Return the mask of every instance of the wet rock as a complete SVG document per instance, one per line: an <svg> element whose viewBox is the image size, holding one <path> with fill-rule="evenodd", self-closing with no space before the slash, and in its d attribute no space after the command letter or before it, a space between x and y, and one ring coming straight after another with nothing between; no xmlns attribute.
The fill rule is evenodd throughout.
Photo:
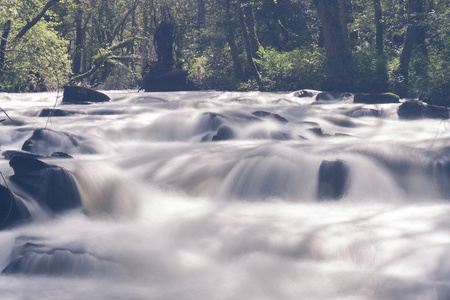
<svg viewBox="0 0 450 300"><path fill-rule="evenodd" d="M296 97L303 98L312 98L314 95L314 93L310 91L306 90L301 90L294 93L295 98Z"/></svg>
<svg viewBox="0 0 450 300"><path fill-rule="evenodd" d="M281 123L288 123L289 121L283 117L278 114L273 114L269 112L263 111L256 111L252 113L255 116L263 118L271 118Z"/></svg>
<svg viewBox="0 0 450 300"><path fill-rule="evenodd" d="M65 86L63 95L62 104L88 104L98 102L104 102L111 101L109 97L103 93L86 88L77 86Z"/></svg>
<svg viewBox="0 0 450 300"><path fill-rule="evenodd" d="M0 184L0 230L12 227L26 222L31 220L31 216L25 204L24 200L10 190L6 187Z"/></svg>
<svg viewBox="0 0 450 300"><path fill-rule="evenodd" d="M399 106L397 113L400 119L412 120L417 119L426 118L445 119L449 119L449 108L440 106L428 105L420 101L406 101Z"/></svg>
<svg viewBox="0 0 450 300"><path fill-rule="evenodd" d="M50 117L48 116L55 117L60 117L71 116L77 113L60 109L53 109L45 108L40 112L39 117Z"/></svg>
<svg viewBox="0 0 450 300"><path fill-rule="evenodd" d="M213 136L212 141L220 141L229 140L233 138L234 137L234 133L233 132L229 127L225 126L224 126L220 128L219 129L216 135Z"/></svg>
<svg viewBox="0 0 450 300"><path fill-rule="evenodd" d="M64 168L54 165L47 164L37 159L24 156L14 156L10 161L10 165L14 170L14 174L10 179L32 197L36 202L45 207L52 212L60 212L68 209L72 209L81 206L81 201L79 193L72 175Z"/></svg>
<svg viewBox="0 0 450 300"><path fill-rule="evenodd" d="M48 156L55 152L70 152L74 148L78 147L78 142L76 138L68 133L56 131L49 129L37 129L29 139L25 141L22 147L22 150L30 152L36 154L44 155Z"/></svg>
<svg viewBox="0 0 450 300"><path fill-rule="evenodd" d="M401 102L399 96L392 93L377 93L369 94L363 93L359 93L354 95L354 103L375 104L397 103Z"/></svg>
<svg viewBox="0 0 450 300"><path fill-rule="evenodd" d="M324 160L321 164L319 169L318 184L318 196L319 200L337 200L343 197L348 189L349 183L349 167L344 161L340 160L330 161Z"/></svg>
<svg viewBox="0 0 450 300"><path fill-rule="evenodd" d="M320 93L316 95L316 101L342 101L350 97L351 95L350 93L334 92L320 92Z"/></svg>

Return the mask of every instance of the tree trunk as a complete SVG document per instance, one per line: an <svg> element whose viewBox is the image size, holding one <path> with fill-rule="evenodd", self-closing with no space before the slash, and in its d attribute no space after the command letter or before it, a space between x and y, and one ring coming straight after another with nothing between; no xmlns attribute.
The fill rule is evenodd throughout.
<svg viewBox="0 0 450 300"><path fill-rule="evenodd" d="M231 56L233 61L233 65L234 71L236 78L242 80L244 79L244 75L242 70L242 66L239 57L239 55L234 36L232 22L231 13L231 9L230 0L225 0L226 5L226 9L227 31L227 41L230 47Z"/></svg>
<svg viewBox="0 0 450 300"><path fill-rule="evenodd" d="M348 38L347 19L347 5L346 0L339 0L339 20L341 27L343 36L346 42Z"/></svg>
<svg viewBox="0 0 450 300"><path fill-rule="evenodd" d="M404 45L400 56L400 60L399 73L403 78L402 86L400 92L401 96L405 95L408 82L409 65L412 54L416 40L416 36L417 26L415 18L415 14L418 12L419 4L419 0L409 0L408 7L408 25Z"/></svg>
<svg viewBox="0 0 450 300"><path fill-rule="evenodd" d="M36 16L23 27L20 32L16 35L15 39L18 40L24 36L28 31L30 29L38 22L51 7L60 1L61 0L49 0L39 14Z"/></svg>
<svg viewBox="0 0 450 300"><path fill-rule="evenodd" d="M11 20L8 20L4 25L3 32L0 43L0 75L1 75L5 60L5 55L7 42L9 34L11 27Z"/></svg>
<svg viewBox="0 0 450 300"><path fill-rule="evenodd" d="M197 22L198 30L202 29L205 26L206 22L206 0L197 0L198 7L197 18Z"/></svg>
<svg viewBox="0 0 450 300"><path fill-rule="evenodd" d="M327 69L330 88L337 90L341 90L349 88L349 83L352 74L351 69L351 55L346 42L341 25L341 20L339 12L339 3L334 0L315 0L316 8L321 22L325 48L327 61Z"/></svg>
<svg viewBox="0 0 450 300"><path fill-rule="evenodd" d="M252 52L251 44L249 38L248 31L245 23L245 19L242 7L243 6L239 5L238 10L240 25L243 35L244 46L246 51L247 62L249 66L250 72L251 73L253 78L257 81L258 85L261 85L261 80L260 76L253 59Z"/></svg>
<svg viewBox="0 0 450 300"><path fill-rule="evenodd" d="M72 72L75 76L81 72L82 57L84 45L84 40L83 15L83 9L82 9L80 0L78 0L74 3L79 7L77 7L77 11L75 14L76 40L75 38L75 49L73 57L72 66Z"/></svg>
<svg viewBox="0 0 450 300"><path fill-rule="evenodd" d="M244 6L245 24L248 30L249 39L251 44L253 58L257 56L257 52L261 46L258 39L256 31L256 26L255 17L253 9L253 6L249 3Z"/></svg>
<svg viewBox="0 0 450 300"><path fill-rule="evenodd" d="M384 49L384 39L383 35L384 27L382 17L382 9L380 0L374 0L375 19L376 31L376 48L378 53L383 53Z"/></svg>

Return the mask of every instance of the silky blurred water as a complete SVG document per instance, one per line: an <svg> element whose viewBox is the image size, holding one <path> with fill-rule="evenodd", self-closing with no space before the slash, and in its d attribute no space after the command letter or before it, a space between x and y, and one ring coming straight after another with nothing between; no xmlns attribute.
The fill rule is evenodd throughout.
<svg viewBox="0 0 450 300"><path fill-rule="evenodd" d="M73 159L42 159L47 162L65 167L74 175L82 197L83 207L52 218L41 218L29 224L0 232L0 269L6 268L11 259L11 253L19 241L35 240L51 249L63 249L52 253L35 253L25 260L22 274L0 274L1 299L293 299L450 299L450 187L450 174L444 167L450 161L450 135L446 120L400 121L395 113L399 104L363 105L344 102L317 103L311 98L298 98L292 93L187 92L151 93L108 91L111 102L86 105L56 105L75 114L64 117L38 117L41 110L60 102L61 93L17 94L0 94L0 105L18 125L9 120L0 123L0 150L19 150L35 129L45 128L70 134L78 143L72 144L50 134L39 149L46 156L59 149L72 155ZM349 183L344 196L337 201L320 201L318 194L319 167L324 160L343 160L349 167ZM1 159L0 170L7 179L14 173L6 159ZM223 126L230 134L227 140L213 141ZM368 109L380 110L381 117L366 116ZM59 271L56 275L45 270L56 266ZM313 132L320 127L324 135L320 136ZM260 111L273 115L261 116Z"/></svg>

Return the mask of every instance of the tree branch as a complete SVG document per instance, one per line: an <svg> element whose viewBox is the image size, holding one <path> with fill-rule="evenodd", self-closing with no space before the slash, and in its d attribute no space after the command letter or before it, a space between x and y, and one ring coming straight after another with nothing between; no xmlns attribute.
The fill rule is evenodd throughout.
<svg viewBox="0 0 450 300"><path fill-rule="evenodd" d="M40 21L40 20L49 9L54 5L60 1L61 0L49 0L39 14L36 16L23 27L20 32L16 35L15 39L18 40L24 36L36 23Z"/></svg>

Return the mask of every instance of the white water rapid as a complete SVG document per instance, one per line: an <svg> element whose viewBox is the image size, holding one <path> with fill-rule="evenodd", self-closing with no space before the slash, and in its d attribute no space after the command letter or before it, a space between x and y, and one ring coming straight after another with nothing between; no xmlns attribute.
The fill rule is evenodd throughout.
<svg viewBox="0 0 450 300"><path fill-rule="evenodd" d="M16 124L1 113L0 134L1 151L19 150L36 129L47 127L52 132L64 132L72 137L73 143L50 134L36 149L44 156L61 150L74 158L41 158L44 162L64 167L73 175L80 192L83 208L68 211L53 217L39 215L30 223L0 231L0 271L7 267L18 245L28 243L46 251L33 251L22 261L21 272L0 274L0 299L230 300L371 299L450 300L450 132L447 121L426 119L414 121L399 120L396 112L399 104L365 105L346 102L317 103L311 98L300 98L291 93L186 92L166 93L110 92L111 102L86 105L56 105L58 109L71 112L68 116L47 118L38 116L43 108L53 108L58 93L20 94L0 94L0 105ZM0 169L7 182L14 173L7 160L1 156ZM321 180L319 172L325 160L332 166Z"/></svg>

